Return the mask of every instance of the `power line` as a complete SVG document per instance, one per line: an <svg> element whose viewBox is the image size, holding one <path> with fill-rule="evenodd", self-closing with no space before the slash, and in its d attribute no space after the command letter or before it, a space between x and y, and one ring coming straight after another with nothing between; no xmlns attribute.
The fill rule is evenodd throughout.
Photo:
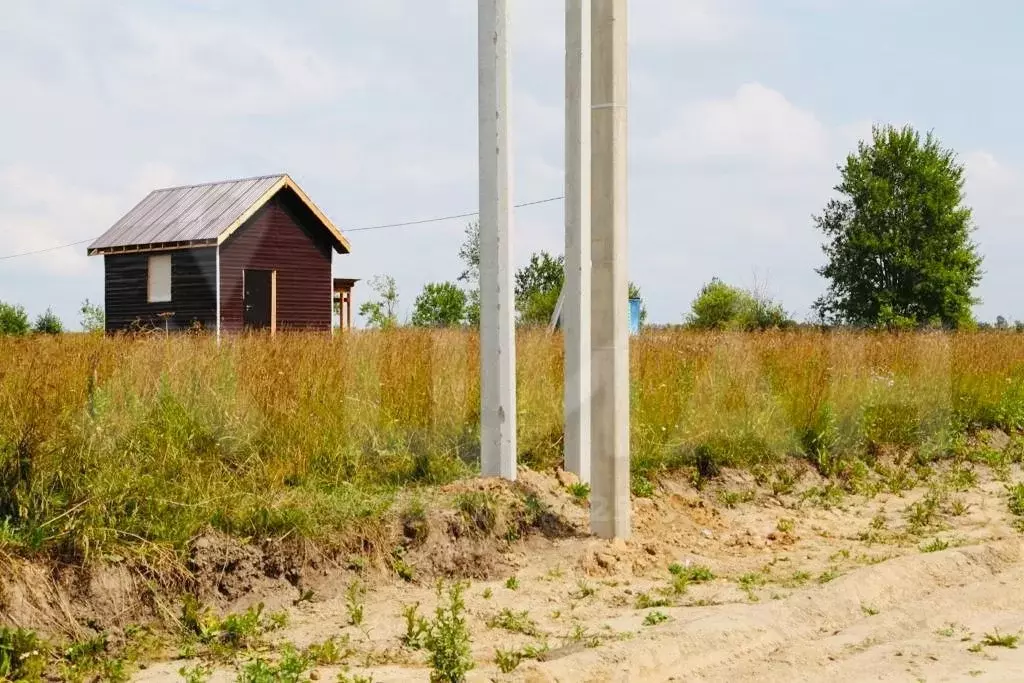
<svg viewBox="0 0 1024 683"><path fill-rule="evenodd" d="M341 232L347 233L413 226L471 217L476 215L480 212L465 213L412 221L377 225L344 230ZM0 260L5 260L48 252L92 242L96 237L75 242L36 250L0 256ZM565 195L517 204L512 208L522 208L563 200Z"/></svg>
<svg viewBox="0 0 1024 683"><path fill-rule="evenodd" d="M47 252L87 243L92 241L96 238L87 239L72 243L30 251L0 256L0 260L5 260Z"/></svg>

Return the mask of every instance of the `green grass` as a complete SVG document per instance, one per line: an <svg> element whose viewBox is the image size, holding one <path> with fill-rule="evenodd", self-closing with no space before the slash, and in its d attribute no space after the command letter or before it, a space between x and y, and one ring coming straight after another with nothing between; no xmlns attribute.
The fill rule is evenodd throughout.
<svg viewBox="0 0 1024 683"><path fill-rule="evenodd" d="M257 336L226 337L219 346L207 335L138 338L71 335L0 340L0 554L51 557L80 564L107 554L135 554L179 564L189 542L207 526L243 538L302 537L350 555L364 547L382 548L391 521L405 515L413 543L427 530L414 506L392 510L399 492L445 484L476 473L479 448L479 339L473 332L400 329L335 335L281 334L272 340ZM798 331L758 334L649 331L631 340L631 486L634 496L654 496L660 478L675 473L705 484L729 466L771 473L780 494L794 489L793 454L830 478L804 499L830 507L864 483L864 472L891 448L929 462L962 448L966 435L980 429L1024 429L1024 335L991 333L909 334ZM536 469L554 467L561 460L562 358L559 335L523 330L518 336L518 443L521 462ZM487 494L469 494L455 502L469 531L502 535L506 529ZM889 490L902 491L921 475L915 468L890 468L884 479ZM949 476L948 487L958 491L976 485L973 471L960 467ZM925 505L911 512L917 529L928 529L938 511ZM1018 445L994 457L1003 467L1022 458ZM1011 508L1024 516L1024 494L1011 491ZM722 494L725 504L740 504L750 493ZM395 566L413 580L412 568ZM570 493L582 501L582 485Z"/></svg>

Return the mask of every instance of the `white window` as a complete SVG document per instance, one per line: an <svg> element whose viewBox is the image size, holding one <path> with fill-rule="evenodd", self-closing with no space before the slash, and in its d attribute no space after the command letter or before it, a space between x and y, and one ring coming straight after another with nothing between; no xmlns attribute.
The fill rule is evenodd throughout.
<svg viewBox="0 0 1024 683"><path fill-rule="evenodd" d="M148 260L148 299L149 303L171 302L171 284L172 258L170 254L150 256Z"/></svg>

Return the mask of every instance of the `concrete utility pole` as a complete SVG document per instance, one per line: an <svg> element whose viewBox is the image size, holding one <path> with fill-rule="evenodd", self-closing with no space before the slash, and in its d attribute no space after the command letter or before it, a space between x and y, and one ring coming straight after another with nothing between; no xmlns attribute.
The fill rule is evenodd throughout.
<svg viewBox="0 0 1024 683"><path fill-rule="evenodd" d="M479 118L481 342L481 468L483 476L499 476L514 480L517 474L516 455L516 372L512 253L511 240L511 148L509 142L507 11L506 0L478 0Z"/></svg>
<svg viewBox="0 0 1024 683"><path fill-rule="evenodd" d="M592 35L593 54L592 63L592 365L593 378L591 530L602 538L628 538L631 531L630 508L630 426L627 246L627 108L628 86L627 57L627 0L593 0Z"/></svg>
<svg viewBox="0 0 1024 683"><path fill-rule="evenodd" d="M565 283L559 301L565 348L564 383L564 469L578 475L581 481L589 483L591 478L591 230L590 222L591 146L591 49L591 0L566 0L566 37L565 84L566 92L565 151Z"/></svg>

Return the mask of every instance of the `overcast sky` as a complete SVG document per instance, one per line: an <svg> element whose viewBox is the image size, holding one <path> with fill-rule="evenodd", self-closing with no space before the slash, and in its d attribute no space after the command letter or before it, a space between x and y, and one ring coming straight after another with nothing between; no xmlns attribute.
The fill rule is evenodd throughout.
<svg viewBox="0 0 1024 683"><path fill-rule="evenodd" d="M107 1L7 0L0 23L0 256L88 239L102 233L153 188L287 171L342 230L477 210L476 7L474 0L297 0L292 3L224 0ZM630 0L630 278L641 285L653 322L680 322L698 288L715 275L740 286L762 286L800 320L825 286L813 269L821 264L820 237L810 221L830 197L838 176L835 166L876 121L931 129L968 164L968 202L975 209L976 239L985 258L978 316L1024 318L1024 274L1016 267L1024 250L1024 137L1021 133L1024 3L1004 0ZM510 0L512 23L514 201L529 202L563 193L563 1ZM466 220L352 234L353 255L335 256L335 275L365 278L385 272L398 280L404 316L424 282L454 279L461 270L457 255ZM22 303L33 317L49 306L74 326L82 299L103 300L103 264L80 246L0 262L0 300ZM535 250L562 251L562 204L557 202L516 211L515 256L521 264Z"/></svg>

